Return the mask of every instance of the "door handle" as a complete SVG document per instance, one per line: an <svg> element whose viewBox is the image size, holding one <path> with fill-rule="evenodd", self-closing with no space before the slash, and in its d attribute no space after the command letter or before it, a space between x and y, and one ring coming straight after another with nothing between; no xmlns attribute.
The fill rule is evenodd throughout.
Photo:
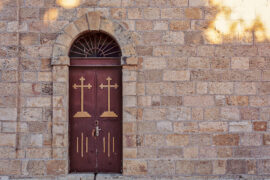
<svg viewBox="0 0 270 180"><path fill-rule="evenodd" d="M98 124L95 128L95 136L97 136L98 137L100 133L101 129L102 128L99 128Z"/></svg>

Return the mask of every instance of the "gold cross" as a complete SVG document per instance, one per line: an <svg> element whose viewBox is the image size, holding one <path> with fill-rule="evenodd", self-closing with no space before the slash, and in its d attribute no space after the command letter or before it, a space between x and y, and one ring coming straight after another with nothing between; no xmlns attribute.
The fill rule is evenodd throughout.
<svg viewBox="0 0 270 180"><path fill-rule="evenodd" d="M108 88L108 111L103 112L101 116L99 117L118 117L116 113L112 111L110 111L110 89L113 88L117 89L119 87L118 84L115 83L114 85L110 85L112 84L110 83L112 79L113 78L109 77L106 80L109 82L107 83L109 84L105 85L102 83L100 86L101 89Z"/></svg>
<svg viewBox="0 0 270 180"><path fill-rule="evenodd" d="M84 85L84 80L86 79L82 76L80 79L81 83L81 85L74 84L73 87L74 89L81 88L81 111L76 113L73 117L76 118L87 117L91 117L91 115L87 112L84 111L84 90L82 89L86 88L91 89L91 87L92 87L90 83L86 85Z"/></svg>

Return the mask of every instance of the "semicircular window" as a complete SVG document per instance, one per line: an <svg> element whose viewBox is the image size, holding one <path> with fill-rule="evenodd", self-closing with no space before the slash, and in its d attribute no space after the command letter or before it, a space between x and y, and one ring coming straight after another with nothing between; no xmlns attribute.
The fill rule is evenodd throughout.
<svg viewBox="0 0 270 180"><path fill-rule="evenodd" d="M121 50L118 44L113 38L106 34L101 32L95 31L84 34L75 40L75 41L72 45L69 53L69 57L73 58L80 57L108 57L121 57Z"/></svg>

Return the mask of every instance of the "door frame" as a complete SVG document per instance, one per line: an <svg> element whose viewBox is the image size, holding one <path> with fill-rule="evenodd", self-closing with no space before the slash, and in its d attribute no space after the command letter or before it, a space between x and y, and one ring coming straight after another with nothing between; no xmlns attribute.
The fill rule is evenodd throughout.
<svg viewBox="0 0 270 180"><path fill-rule="evenodd" d="M83 67L88 68L86 67L93 68L110 68L110 67L114 68L116 67L120 69L121 73L120 77L121 79L121 88L122 90L123 85L122 78L123 74L122 71L121 58L115 57L116 58L106 57L102 58L98 57L94 57L92 58L70 58L70 62L69 71L70 73L70 68L75 67ZM121 131L121 157L121 175L123 172L123 91L121 90L121 100L120 98L121 104L121 110L120 108L121 114L120 118L121 117L120 121L121 125L120 129ZM68 115L68 119L69 123L68 131L69 147L68 146L69 151L68 155L70 160L70 147L71 143L70 128L71 123L70 122L70 115ZM69 162L69 173L83 173L81 172L72 172L70 168L70 161ZM105 172L92 172L90 171L86 173L107 173ZM111 174L120 174L118 173L108 172ZM69 93L68 96L69 98Z"/></svg>

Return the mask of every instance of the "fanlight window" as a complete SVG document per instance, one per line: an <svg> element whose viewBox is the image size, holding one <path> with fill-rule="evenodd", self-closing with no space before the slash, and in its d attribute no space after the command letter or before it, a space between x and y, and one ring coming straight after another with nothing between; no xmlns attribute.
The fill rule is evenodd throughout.
<svg viewBox="0 0 270 180"><path fill-rule="evenodd" d="M75 41L72 46L69 53L69 57L73 58L80 57L80 58L85 57L87 58L92 57L121 57L121 50L117 42L112 38L108 35L104 33L96 31L92 32L90 32L81 36L76 40Z"/></svg>

